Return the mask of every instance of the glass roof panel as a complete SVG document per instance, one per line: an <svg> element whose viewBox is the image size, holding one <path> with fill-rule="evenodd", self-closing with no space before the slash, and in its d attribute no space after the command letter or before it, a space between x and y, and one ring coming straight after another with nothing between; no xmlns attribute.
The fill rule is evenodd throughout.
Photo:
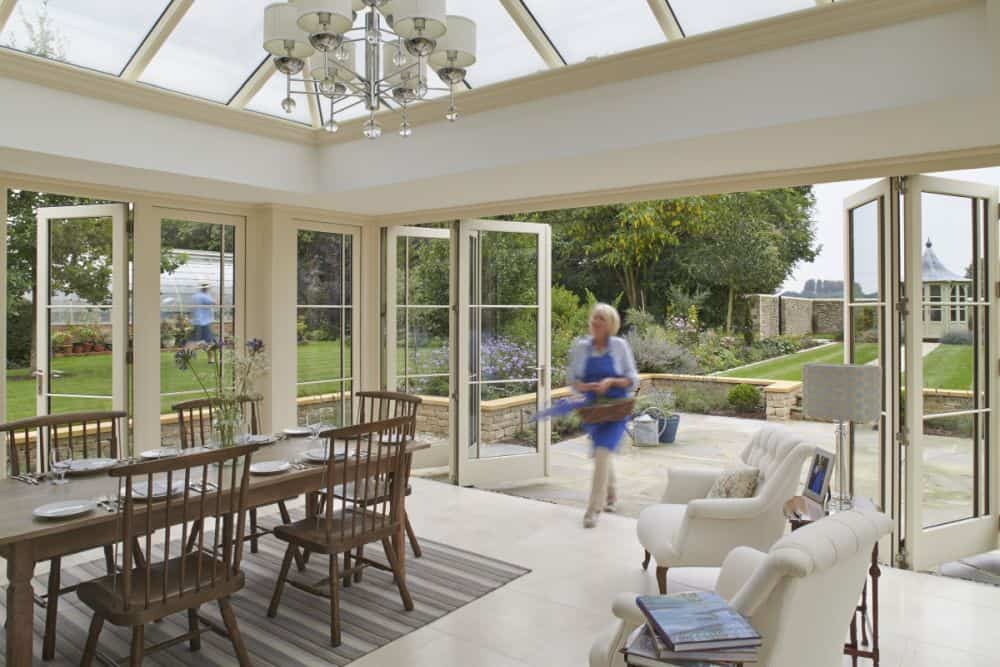
<svg viewBox="0 0 1000 667"><path fill-rule="evenodd" d="M120 74L168 4L168 0L147 0L143 2L132 0L103 0L98 3L87 0L19 0L0 37L0 45L36 55L116 75Z"/></svg>
<svg viewBox="0 0 1000 667"><path fill-rule="evenodd" d="M619 0L615 3L604 0L524 0L524 2L566 61L571 64L581 62L589 58L605 56L663 42L667 39L646 0Z"/></svg>
<svg viewBox="0 0 1000 667"><path fill-rule="evenodd" d="M744 0L740 2L729 0L670 0L670 4L679 23L686 36L713 31L800 10L816 8L815 0Z"/></svg>
<svg viewBox="0 0 1000 667"><path fill-rule="evenodd" d="M477 62L469 70L467 79L472 87L480 87L530 74L546 69L546 64L498 0L447 0L448 13L464 16L477 22Z"/></svg>
<svg viewBox="0 0 1000 667"><path fill-rule="evenodd" d="M289 114L284 111L281 105L282 101L286 96L286 76L276 72L246 106L248 110L292 121L311 125L311 116L309 110L309 101L306 95L291 95L296 104L293 113ZM303 90L303 84L292 82L293 90Z"/></svg>
<svg viewBox="0 0 1000 667"><path fill-rule="evenodd" d="M264 8L273 0L196 0L152 60L140 78L142 82L223 103L227 103L267 55L262 46L262 36Z"/></svg>

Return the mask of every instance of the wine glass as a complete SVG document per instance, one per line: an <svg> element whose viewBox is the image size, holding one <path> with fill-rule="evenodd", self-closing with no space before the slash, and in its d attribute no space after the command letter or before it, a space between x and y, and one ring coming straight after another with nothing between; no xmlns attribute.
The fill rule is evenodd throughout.
<svg viewBox="0 0 1000 667"><path fill-rule="evenodd" d="M54 445L49 449L51 484L61 485L67 483L66 474L72 461L73 456L73 452L71 447L63 445Z"/></svg>

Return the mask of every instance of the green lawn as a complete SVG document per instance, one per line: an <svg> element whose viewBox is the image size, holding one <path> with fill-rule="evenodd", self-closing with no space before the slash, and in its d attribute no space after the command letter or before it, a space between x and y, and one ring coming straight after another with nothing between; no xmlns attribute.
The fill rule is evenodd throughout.
<svg viewBox="0 0 1000 667"><path fill-rule="evenodd" d="M972 387L973 363L973 347L969 345L949 345L941 344L924 357L924 376L923 383L925 388L970 391Z"/></svg>
<svg viewBox="0 0 1000 667"><path fill-rule="evenodd" d="M74 394L107 395L111 393L110 380L111 354L86 355L57 357L53 361L52 368L61 372L63 376L53 380L52 390L59 393ZM314 341L298 346L299 381L321 380L341 376L340 347L339 341ZM36 383L30 375L30 368L8 369L7 418L13 420L34 416L36 412ZM200 389L192 373L177 369L174 363L174 353L161 352L161 392L180 392ZM59 412L110 408L110 400L67 398L53 399L53 412ZM325 382L298 387L298 395L303 396L340 391L340 383ZM196 355L195 364L203 378L209 378L213 367L208 364L206 355L200 352ZM187 397L181 396L170 396L162 398L161 411L170 412L170 405ZM346 367L350 366L350 346L344 352Z"/></svg>
<svg viewBox="0 0 1000 667"><path fill-rule="evenodd" d="M727 377L766 379L794 381L802 381L802 366L811 363L838 364L843 362L844 350L843 342L806 350L790 355L770 360L748 367L736 369L718 374ZM874 343L862 343L856 347L856 358L858 363L867 363L876 359L878 355L878 346Z"/></svg>

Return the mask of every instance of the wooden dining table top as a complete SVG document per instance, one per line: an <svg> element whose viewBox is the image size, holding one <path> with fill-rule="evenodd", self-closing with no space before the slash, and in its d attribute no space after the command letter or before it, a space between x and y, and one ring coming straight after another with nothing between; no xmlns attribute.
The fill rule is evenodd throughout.
<svg viewBox="0 0 1000 667"><path fill-rule="evenodd" d="M78 532L90 527L104 529L116 520L116 514L100 507L80 517L59 519L41 519L32 515L35 509L45 504L62 501L95 500L102 497L115 498L119 479L108 476L106 471L82 475L69 475L67 484L55 485L43 479L35 486L11 478L0 480L0 556L4 555L7 547L17 542L56 536L70 532ZM251 504L286 498L286 494L297 495L314 484L317 491L321 486L325 464L316 464L300 470L294 467L283 473L264 475L251 475L248 490L248 499ZM252 456L252 462L279 461L293 462L302 452L319 446L318 441L303 437L286 437L273 444L261 446ZM414 440L407 443L407 454L429 447L429 443ZM222 476L227 480L231 476L227 473Z"/></svg>

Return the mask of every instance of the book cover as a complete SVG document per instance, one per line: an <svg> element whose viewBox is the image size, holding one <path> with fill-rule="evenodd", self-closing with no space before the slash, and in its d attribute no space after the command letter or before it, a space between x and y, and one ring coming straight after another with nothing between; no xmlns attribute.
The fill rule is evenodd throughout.
<svg viewBox="0 0 1000 667"><path fill-rule="evenodd" d="M688 661L684 663L685 667L689 667L690 661L709 661L716 664L721 662L742 663L755 663L757 659L757 649L713 650L681 652L671 651L665 648L647 625L638 628L632 633L627 641L623 652L628 654L630 661L637 665L641 664L637 658L652 662L652 664L663 665L665 661L675 662L679 660Z"/></svg>
<svg viewBox="0 0 1000 667"><path fill-rule="evenodd" d="M761 637L743 616L733 609L718 594L706 592L687 592L661 596L639 596L635 602L646 617L650 627L671 651L684 651L726 648L753 648L760 645Z"/></svg>

